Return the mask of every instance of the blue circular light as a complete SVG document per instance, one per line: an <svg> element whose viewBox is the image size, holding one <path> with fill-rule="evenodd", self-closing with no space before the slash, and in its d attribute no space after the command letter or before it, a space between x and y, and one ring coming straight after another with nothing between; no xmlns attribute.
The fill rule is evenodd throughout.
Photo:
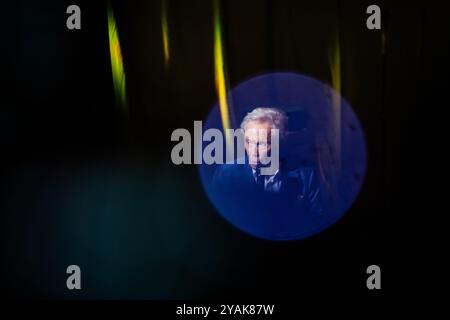
<svg viewBox="0 0 450 320"><path fill-rule="evenodd" d="M278 72L260 75L243 82L228 92L228 100L230 117L234 129L238 129L244 116L256 107L269 107L281 109L288 115L287 137L281 146L280 156L282 176L288 178L280 180L285 184L289 181L295 181L295 197L273 196L266 192L255 194L247 194L244 183L246 172L250 172L247 164L239 165L199 164L199 172L206 194L221 215L235 227L253 236L271 240L295 240L309 237L328 228L341 218L350 207L358 195L364 179L367 163L365 138L360 122L350 106L338 93L329 86L313 78L297 73ZM203 125L203 131L213 127L223 131L219 105L215 104ZM221 169L232 181L225 190L215 187L217 173ZM208 144L203 142L203 149Z"/></svg>

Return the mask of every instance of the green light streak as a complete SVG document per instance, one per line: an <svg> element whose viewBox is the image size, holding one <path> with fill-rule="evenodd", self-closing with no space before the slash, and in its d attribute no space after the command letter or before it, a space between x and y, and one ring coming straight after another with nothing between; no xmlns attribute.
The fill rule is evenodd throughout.
<svg viewBox="0 0 450 320"><path fill-rule="evenodd" d="M108 28L109 40L110 56L114 89L116 100L126 113L127 111L126 84L121 50L120 46L118 33L114 16L112 10L113 9L108 5Z"/></svg>

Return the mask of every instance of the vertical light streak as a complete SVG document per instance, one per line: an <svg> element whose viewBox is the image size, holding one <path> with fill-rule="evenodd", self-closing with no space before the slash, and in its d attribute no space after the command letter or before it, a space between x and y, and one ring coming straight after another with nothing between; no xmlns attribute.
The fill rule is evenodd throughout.
<svg viewBox="0 0 450 320"><path fill-rule="evenodd" d="M216 87L219 103L220 112L224 134L226 130L231 128L229 108L227 98L227 91L225 65L225 61L223 49L222 34L221 26L220 9L220 5L219 0L213 0L213 12L214 34L214 51L215 73L215 81ZM232 147L232 143L230 135L226 135L226 140L227 148Z"/></svg>
<svg viewBox="0 0 450 320"><path fill-rule="evenodd" d="M162 0L161 13L161 19L162 37L163 41L164 57L164 62L166 67L168 67L170 58L169 43L169 30L167 18L167 0Z"/></svg>
<svg viewBox="0 0 450 320"><path fill-rule="evenodd" d="M336 38L334 44L330 50L329 55L329 60L331 75L332 86L336 93L332 95L332 103L333 121L332 125L334 130L333 137L334 135L334 150L335 152L334 157L336 164L336 168L339 173L341 161L341 51L340 46L339 33L337 33Z"/></svg>
<svg viewBox="0 0 450 320"><path fill-rule="evenodd" d="M125 74L123 64L122 55L120 46L118 33L115 20L111 6L108 3L108 8L107 12L108 18L108 28L109 40L110 56L114 89L115 94L117 103L119 103L125 112L127 112L126 85L125 78Z"/></svg>

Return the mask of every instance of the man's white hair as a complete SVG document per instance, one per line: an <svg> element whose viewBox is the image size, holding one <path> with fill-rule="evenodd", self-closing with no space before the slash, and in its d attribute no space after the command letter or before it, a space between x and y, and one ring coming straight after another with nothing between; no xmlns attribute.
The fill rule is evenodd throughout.
<svg viewBox="0 0 450 320"><path fill-rule="evenodd" d="M253 121L263 122L267 122L271 123L271 129L278 129L280 138L284 137L287 124L288 117L286 116L285 112L276 108L260 107L254 109L245 116L241 123L241 129L245 130L246 125L250 122Z"/></svg>

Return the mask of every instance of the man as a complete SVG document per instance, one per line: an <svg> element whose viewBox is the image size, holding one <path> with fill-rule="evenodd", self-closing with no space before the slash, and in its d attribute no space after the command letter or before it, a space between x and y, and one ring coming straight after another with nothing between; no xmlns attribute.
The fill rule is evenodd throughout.
<svg viewBox="0 0 450 320"><path fill-rule="evenodd" d="M220 207L227 211L236 225L245 228L261 229L263 234L275 233L279 239L291 237L287 231L292 224L303 224L312 219L316 219L322 212L320 201L320 191L313 168L294 168L289 170L283 167L283 161L279 159L271 159L277 161L278 165L270 174L264 174L263 169L271 165L267 161L274 148L274 142L282 144L286 135L286 128L288 119L284 112L275 108L256 108L245 116L241 124L241 128L244 132L245 154L245 161L237 161L219 166L214 173L213 185ZM279 140L272 141L274 129L278 130ZM241 210L236 210L237 205Z"/></svg>

